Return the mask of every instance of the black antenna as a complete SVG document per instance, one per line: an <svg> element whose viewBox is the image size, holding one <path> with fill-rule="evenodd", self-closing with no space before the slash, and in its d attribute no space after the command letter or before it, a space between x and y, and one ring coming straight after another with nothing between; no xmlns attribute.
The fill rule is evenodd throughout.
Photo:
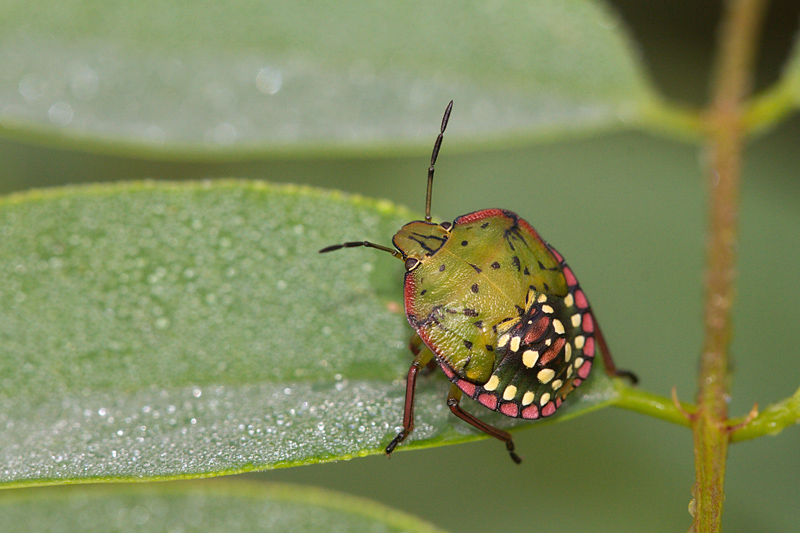
<svg viewBox="0 0 800 533"><path fill-rule="evenodd" d="M435 142L432 153L431 162L428 172L428 178L425 211L425 222L431 222L431 206L432 188L434 173L434 167L443 139L443 135L446 128L453 105L452 99L447 106L442 120L440 132Z"/></svg>
<svg viewBox="0 0 800 533"><path fill-rule="evenodd" d="M325 253L334 251L345 248L364 247L374 248L391 254L395 257L402 258L402 254L397 250L387 247L369 242L370 241L352 241L326 247L320 250L319 253Z"/></svg>
<svg viewBox="0 0 800 533"><path fill-rule="evenodd" d="M432 187L434 172L434 167L443 139L443 134L446 128L453 105L453 101L451 99L445 110L441 125L440 132L435 142L431 158L431 163L428 172L428 179L426 200L425 219L427 222L431 222L431 205ZM389 253L393 256L398 258L403 259L403 254L398 250L366 241L352 241L330 246L320 249L318 253L327 253L345 248L364 247L372 248ZM407 265L407 269L412 268Z"/></svg>

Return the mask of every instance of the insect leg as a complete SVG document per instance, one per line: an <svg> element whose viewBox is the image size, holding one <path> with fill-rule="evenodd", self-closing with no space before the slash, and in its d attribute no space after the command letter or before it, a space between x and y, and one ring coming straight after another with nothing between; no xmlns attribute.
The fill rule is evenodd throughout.
<svg viewBox="0 0 800 533"><path fill-rule="evenodd" d="M601 351L605 370L608 376L613 377L622 377L626 378L634 385L638 383L638 377L631 371L617 369L598 323L595 320L595 333L594 335Z"/></svg>
<svg viewBox="0 0 800 533"><path fill-rule="evenodd" d="M459 402L462 396L462 391L454 384L452 384L447 399L447 405L455 415L481 431L506 443L506 447L513 461L518 464L521 463L521 459L514 451L514 445L512 437L509 433L491 426L482 421L461 409Z"/></svg>
<svg viewBox="0 0 800 533"><path fill-rule="evenodd" d="M429 363L433 357L433 353L426 346L417 354L410 367L408 374L404 409L403 428L384 450L388 457L399 444L405 440L412 433L414 425L413 422L414 415L413 413L416 378L419 371Z"/></svg>

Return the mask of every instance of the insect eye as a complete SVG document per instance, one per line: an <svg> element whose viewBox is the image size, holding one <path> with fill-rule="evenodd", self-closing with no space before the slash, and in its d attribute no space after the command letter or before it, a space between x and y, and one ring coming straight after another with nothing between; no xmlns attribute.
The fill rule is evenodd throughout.
<svg viewBox="0 0 800 533"><path fill-rule="evenodd" d="M452 227L452 223L448 222L442 222L440 225L443 229L448 230Z"/></svg>
<svg viewBox="0 0 800 533"><path fill-rule="evenodd" d="M410 271L417 267L420 263L419 259L413 258L409 258L405 260L405 270Z"/></svg>

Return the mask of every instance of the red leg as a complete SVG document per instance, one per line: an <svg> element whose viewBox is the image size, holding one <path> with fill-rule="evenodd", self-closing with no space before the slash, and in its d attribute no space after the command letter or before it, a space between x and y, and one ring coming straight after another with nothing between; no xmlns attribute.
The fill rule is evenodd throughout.
<svg viewBox="0 0 800 533"><path fill-rule="evenodd" d="M478 419L472 415L462 410L459 404L463 392L454 384L452 384L447 400L447 405L456 416L478 429L493 437L505 442L508 451L513 461L518 464L521 463L521 459L514 451L514 444L511 435L507 432L493 427Z"/></svg>
<svg viewBox="0 0 800 533"><path fill-rule="evenodd" d="M601 351L606 373L611 377L625 377L634 385L638 383L638 377L631 371L617 369L613 360L599 325L595 319L594 323L595 331L595 338Z"/></svg>
<svg viewBox="0 0 800 533"><path fill-rule="evenodd" d="M399 444L405 440L410 435L413 430L414 425L413 420L414 395L417 373L433 359L433 353L426 347L418 351L416 356L409 369L407 381L403 423L403 428L384 450L388 457ZM412 340L412 352L414 345Z"/></svg>

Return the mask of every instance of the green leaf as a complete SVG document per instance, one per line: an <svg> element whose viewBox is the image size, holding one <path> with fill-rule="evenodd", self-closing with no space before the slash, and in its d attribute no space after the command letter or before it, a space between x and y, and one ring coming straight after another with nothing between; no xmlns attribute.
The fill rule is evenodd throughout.
<svg viewBox="0 0 800 533"><path fill-rule="evenodd" d="M218 482L178 483L151 485L127 485L111 490L106 486L54 488L6 493L0 501L0 531L204 531L381 532L404 531L432 533L441 530L422 520L369 500L313 487L245 482Z"/></svg>
<svg viewBox="0 0 800 533"><path fill-rule="evenodd" d="M398 430L403 417L404 381L411 359L406 345L411 332L401 307L403 263L384 253L364 248L323 255L316 252L326 245L361 238L386 243L403 223L419 217L386 203L311 189L254 182L215 182L177 185L154 183L69 188L20 194L0 200L0 448L0 484L17 485L82 481L183 478L312 463L380 453ZM473 440L483 436L453 416L445 405L448 382L438 373L419 381L415 432L399 450ZM601 370L596 370L551 420L569 418L611 403L619 394ZM480 417L501 428L532 425L479 409Z"/></svg>
<svg viewBox="0 0 800 533"><path fill-rule="evenodd" d="M643 121L655 99L638 57L618 17L598 1L513 0L503 3L455 3L439 0L410 4L396 0L367 5L356 0L324 1L176 1L77 0L12 2L0 0L0 129L6 136L116 151L161 151L205 158L236 151L376 145L384 148L412 142L423 131L426 144L432 123L450 99L456 99L458 111L451 124L452 135L476 139L580 131Z"/></svg>

